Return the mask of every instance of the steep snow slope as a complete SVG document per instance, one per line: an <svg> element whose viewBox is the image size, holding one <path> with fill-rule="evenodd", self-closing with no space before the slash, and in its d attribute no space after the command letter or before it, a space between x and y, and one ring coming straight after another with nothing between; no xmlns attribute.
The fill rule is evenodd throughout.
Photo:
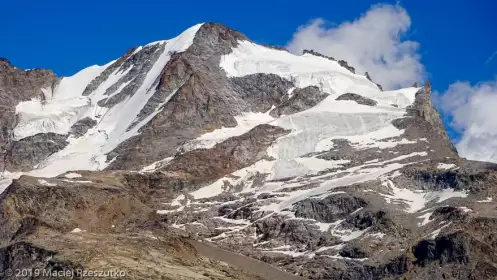
<svg viewBox="0 0 497 280"><path fill-rule="evenodd" d="M97 125L89 130L83 137L68 137L69 145L62 150L54 154L38 165L36 170L29 172L30 175L39 176L54 176L70 170L103 170L110 162L106 155L124 141L137 134L139 129L149 121L158 113L167 100L152 113L131 128L140 112L154 92L158 77L168 61L172 53L186 50L192 44L195 34L201 26L200 24L190 28L174 39L155 42L148 45L161 45L162 52L135 93L112 107L101 106L98 102L106 98L110 98L121 91L126 86L125 82L112 94L107 97L104 95L106 91L128 73L133 67L125 69L118 68L113 71L106 80L87 96L82 96L83 92L90 82L101 74L105 69L111 65L114 61L104 66L93 66L83 70L71 77L64 78L53 92L47 89L46 102L42 103L40 99L20 103L16 108L16 112L20 117L20 122L14 130L16 141L39 133L52 132L65 135L77 121L87 117L98 121Z"/></svg>

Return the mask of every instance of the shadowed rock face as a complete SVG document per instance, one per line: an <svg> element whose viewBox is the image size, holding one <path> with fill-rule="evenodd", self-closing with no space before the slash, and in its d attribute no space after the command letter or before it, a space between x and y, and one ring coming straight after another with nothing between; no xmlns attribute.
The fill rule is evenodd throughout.
<svg viewBox="0 0 497 280"><path fill-rule="evenodd" d="M9 269L14 271L19 268L36 270L37 269L43 269L47 271L54 270L72 270L81 269L81 267L70 262L65 261L50 260L57 254L55 252L38 247L26 242L19 242L0 249L0 271L4 272ZM11 276L2 279L15 279L15 275Z"/></svg>
<svg viewBox="0 0 497 280"><path fill-rule="evenodd" d="M495 264L497 257L492 247L469 234L461 231L453 232L455 233L440 236L433 240L423 240L413 247L413 253L417 260L416 265L423 268L416 279L421 279L421 277L428 277L425 279L434 279L447 278L450 274L456 279L489 279L494 278L497 271Z"/></svg>
<svg viewBox="0 0 497 280"><path fill-rule="evenodd" d="M86 96L90 94L101 84L116 70L120 68L132 55L136 49L137 48L131 48L120 58L117 60L102 72L98 77L91 81L85 89L81 95Z"/></svg>
<svg viewBox="0 0 497 280"><path fill-rule="evenodd" d="M434 220L439 219L443 221L459 221L464 220L464 219L467 215L462 209L452 206L444 206L438 208L433 212L429 218L430 220Z"/></svg>
<svg viewBox="0 0 497 280"><path fill-rule="evenodd" d="M346 247L342 249L341 249L339 253L339 255L346 258L359 259L365 258L368 257L368 254L360 249L361 248L353 247Z"/></svg>
<svg viewBox="0 0 497 280"><path fill-rule="evenodd" d="M27 171L32 170L35 164L40 162L47 158L52 154L64 148L68 144L67 140L67 135L63 135L52 133L43 133L24 138L18 141L12 142L10 147L5 156L5 166L11 170L18 168L20 168Z"/></svg>
<svg viewBox="0 0 497 280"><path fill-rule="evenodd" d="M52 71L43 69L37 69L25 70L15 67L6 59L0 57L0 157L4 159L0 163L0 169L4 170L8 165L11 170L20 169L31 167L50 154L56 149L56 146L60 147L62 143L57 137L55 145L39 143L40 138L53 138L53 135L40 136L34 136L33 140L36 147L30 147L26 144L29 140L14 145L13 130L18 123L18 119L15 113L15 108L18 103L36 98L42 100L45 98L43 90L52 91L58 83L59 79Z"/></svg>
<svg viewBox="0 0 497 280"><path fill-rule="evenodd" d="M443 236L439 237L434 240L424 240L417 244L413 249L414 256L416 257L421 265L425 265L429 262L437 261L441 264L448 263L456 263L467 264L469 261L469 242L471 242L470 237L462 233L457 233L447 236Z"/></svg>
<svg viewBox="0 0 497 280"><path fill-rule="evenodd" d="M469 190L480 191L485 189L486 183L487 182L495 180L490 177L488 172L480 170L469 170L469 172L461 172L449 170L445 171L439 170L435 171L408 169L405 174L415 180L426 189L437 190L443 189L464 190Z"/></svg>

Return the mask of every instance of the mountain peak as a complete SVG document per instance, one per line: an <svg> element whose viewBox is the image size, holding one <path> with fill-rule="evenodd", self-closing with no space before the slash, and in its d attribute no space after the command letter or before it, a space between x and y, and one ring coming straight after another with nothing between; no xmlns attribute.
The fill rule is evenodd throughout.
<svg viewBox="0 0 497 280"><path fill-rule="evenodd" d="M359 75L345 62L308 51L302 55L254 43L241 33L221 24L205 23L189 28L176 37L129 49L123 56L102 66L90 66L70 77L58 78L49 71L24 71L14 68L4 59L0 61L6 71L0 71L0 166L4 178L0 179L0 242L9 247L3 251L14 260L3 269L28 269L33 262L25 263L26 251L43 249L53 255L62 251L68 265L89 268L95 263L87 242L106 245L98 261L124 260L115 266L145 278L157 278L157 271L173 279L184 277L188 269L197 270L192 279L219 274L215 262L191 259L195 265L171 273L167 243L173 242L181 257L196 256L195 238L201 240L201 246L213 245L254 257L291 272L290 276L263 266L261 275L272 270L270 279L289 279L296 274L306 279L376 279L432 276L439 279L440 266L465 279L474 274L476 264L492 262L479 278L495 278L495 266L487 245L477 240L490 240L497 227L497 219L489 219L495 206L497 177L486 164L468 162L459 158L431 101L431 85L382 91L367 74ZM228 254L224 260L235 266L248 263L238 255L209 247L203 252L214 258ZM36 267L52 267L56 259L36 258ZM153 275L142 274L143 261L153 268L145 271ZM454 259L453 248L463 248ZM247 279L231 273L226 278Z"/></svg>
<svg viewBox="0 0 497 280"><path fill-rule="evenodd" d="M236 46L238 41L243 40L250 41L245 35L222 24L210 22L202 24L196 33L193 42L192 49L191 51L199 55L203 53L207 55L213 55L214 53L221 54L227 54L231 52L232 48Z"/></svg>
<svg viewBox="0 0 497 280"><path fill-rule="evenodd" d="M238 31L231 28L226 25L219 23L212 22L202 23L198 33L199 33L200 36L205 33L211 33L226 34L230 33L234 37L235 37L240 40L249 40L245 35Z"/></svg>

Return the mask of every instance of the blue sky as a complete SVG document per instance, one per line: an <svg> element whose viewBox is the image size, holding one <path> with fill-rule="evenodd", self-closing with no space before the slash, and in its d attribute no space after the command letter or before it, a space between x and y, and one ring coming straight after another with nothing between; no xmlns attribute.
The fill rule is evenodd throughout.
<svg viewBox="0 0 497 280"><path fill-rule="evenodd" d="M39 67L52 69L59 75L72 75L82 68L95 64L103 64L120 56L130 47L145 44L149 42L173 37L185 29L197 23L211 21L225 24L244 33L256 42L274 45L286 46L299 27L319 18L325 20L327 25L332 26L359 18L376 4L400 4L410 17L410 27L403 36L403 40L411 40L420 44L415 53L421 56L420 62L424 67L424 75L431 80L434 88L443 93L449 86L457 81L467 81L474 91L479 82L496 80L497 71L497 57L486 62L497 50L497 16L497 0L468 0L438 1L429 0L407 1L263 1L258 0L250 1L111 1L64 1L58 0L34 1L2 1L0 8L2 15L0 19L0 57L7 57L14 65L24 68L34 68ZM452 138L458 142L461 135L448 125ZM446 121L454 117L452 112L443 112Z"/></svg>

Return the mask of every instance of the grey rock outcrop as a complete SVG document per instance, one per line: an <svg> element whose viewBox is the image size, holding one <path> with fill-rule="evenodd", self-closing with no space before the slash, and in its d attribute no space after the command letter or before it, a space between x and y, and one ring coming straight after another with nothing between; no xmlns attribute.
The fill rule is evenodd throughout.
<svg viewBox="0 0 497 280"><path fill-rule="evenodd" d="M383 87L379 84L374 82L370 76L368 72L365 72L365 77L370 81L376 84L381 91L383 91Z"/></svg>
<svg viewBox="0 0 497 280"><path fill-rule="evenodd" d="M25 70L15 67L6 59L0 57L0 106L1 110L0 115L0 157L4 159L0 164L0 169L3 170L6 168L6 157L12 154L12 150L14 140L13 131L18 122L18 118L15 113L15 108L19 102L26 101L36 98L41 100L45 98L43 90L52 91L58 83L59 79L52 71L43 69L37 69ZM34 158L39 159L43 158L47 153L42 151L40 155L35 155ZM31 153L37 153L37 149L31 149ZM39 162L31 162L32 165ZM19 148L19 145L14 146Z"/></svg>
<svg viewBox="0 0 497 280"><path fill-rule="evenodd" d="M94 127L97 123L97 121L92 119L88 117L87 117L78 121L73 125L71 126L70 133L77 137L80 137L87 133L90 128Z"/></svg>
<svg viewBox="0 0 497 280"><path fill-rule="evenodd" d="M249 104L251 110L258 112L265 112L271 109L272 106L280 103L287 94L288 90L293 86L291 82L273 74L254 74L239 78L232 78L231 81L235 90L241 94L241 98Z"/></svg>
<svg viewBox="0 0 497 280"><path fill-rule="evenodd" d="M431 143L436 151L450 157L457 157L457 151L450 140L442 121L439 112L434 107L431 100L431 85L428 81L424 87L417 92L414 104L408 108L408 112L413 118L397 122L398 128L409 127L407 133L407 134L416 135L422 134L431 136ZM415 125L410 125L414 121L418 123Z"/></svg>
<svg viewBox="0 0 497 280"><path fill-rule="evenodd" d="M363 105L372 106L376 106L377 104L377 102L369 98L367 98L355 93L345 93L347 94L343 94L336 98L336 100L350 100L354 101L359 104Z"/></svg>
<svg viewBox="0 0 497 280"><path fill-rule="evenodd" d="M320 91L318 87L312 86L307 87L295 89L289 99L283 102L274 109L270 111L270 115L274 117L278 117L282 115L287 115L299 112L310 108L316 105L323 100L328 96L328 94Z"/></svg>
<svg viewBox="0 0 497 280"><path fill-rule="evenodd" d="M27 101L33 98L39 98L43 94L41 89L44 88L51 89L55 87L59 80L55 74L52 71L44 69L36 69L24 70L13 66L8 60L1 58L0 61L0 104L3 106L16 106L21 101Z"/></svg>
<svg viewBox="0 0 497 280"><path fill-rule="evenodd" d="M351 213L363 207L367 206L367 202L360 198L354 197L347 194L340 194L336 195L331 195L323 199L308 199L298 202L294 206L295 216L297 217L313 219L320 222L329 223L335 222L346 217Z"/></svg>
<svg viewBox="0 0 497 280"><path fill-rule="evenodd" d="M119 69L124 62L133 54L136 49L137 48L131 48L120 58L107 68L97 77L90 82L86 87L82 94L84 96L86 96L90 94L95 90L114 72Z"/></svg>
<svg viewBox="0 0 497 280"><path fill-rule="evenodd" d="M313 50L303 50L303 54L310 54L316 56L322 57L328 59L332 61L336 61L340 64L339 65L345 68L350 71L350 72L355 74L355 68L351 66L348 65L347 61L343 60L338 60L338 62L335 58L328 56L326 56L320 53Z"/></svg>
<svg viewBox="0 0 497 280"><path fill-rule="evenodd" d="M68 144L67 140L67 135L63 135L52 133L43 133L21 139L21 140L12 142L5 156L5 166L10 169L32 170L35 165L41 162L52 154L64 148Z"/></svg>
<svg viewBox="0 0 497 280"><path fill-rule="evenodd" d="M347 61L343 60L339 60L338 62L341 66L345 68L351 72L355 74L355 68L351 66L348 65Z"/></svg>
<svg viewBox="0 0 497 280"><path fill-rule="evenodd" d="M332 57L328 56L326 56L320 53L313 50L309 50L305 49L303 50L303 54L310 54L316 56L322 57L333 61L336 61L336 59Z"/></svg>

